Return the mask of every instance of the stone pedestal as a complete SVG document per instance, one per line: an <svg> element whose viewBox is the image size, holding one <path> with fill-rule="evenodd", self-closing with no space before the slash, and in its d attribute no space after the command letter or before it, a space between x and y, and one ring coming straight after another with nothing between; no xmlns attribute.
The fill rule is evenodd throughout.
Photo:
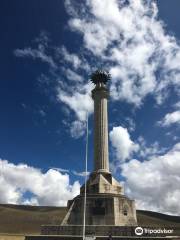
<svg viewBox="0 0 180 240"><path fill-rule="evenodd" d="M110 173L102 173L93 172L90 176L87 182L87 187L86 210L86 225L92 225L109 226L107 225L116 226L136 226L137 224L135 205L133 200L131 200L124 195L122 186L114 179ZM81 188L80 194L72 200L68 202L68 211L61 225L83 225L84 197L84 184Z"/></svg>

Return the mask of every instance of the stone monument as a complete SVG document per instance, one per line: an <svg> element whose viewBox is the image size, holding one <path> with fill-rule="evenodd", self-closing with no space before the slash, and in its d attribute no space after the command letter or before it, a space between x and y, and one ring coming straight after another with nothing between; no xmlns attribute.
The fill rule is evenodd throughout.
<svg viewBox="0 0 180 240"><path fill-rule="evenodd" d="M110 79L110 75L108 73L101 71L96 71L91 78L92 81L95 85L95 87L92 91L92 97L94 101L94 171L91 173L87 183L86 225L99 225L104 226L108 225L121 226L132 226L137 225L135 205L133 200L131 200L123 194L123 188L120 183L115 180L109 170L109 162L108 139L108 120L107 107L109 95L108 87L107 89L106 84L109 79ZM68 212L61 225L83 225L83 214L84 192L85 188L83 184L80 191L80 194L72 200L68 201Z"/></svg>
<svg viewBox="0 0 180 240"><path fill-rule="evenodd" d="M121 184L116 180L113 177L109 169L108 133L108 113L107 113L109 93L107 86L107 82L111 79L109 73L98 70L92 74L91 81L96 85L92 91L92 97L94 101L94 170L90 175L86 185L86 233L104 236L108 236L110 232L114 235L124 235L123 232L127 232L125 235L131 234L137 224L135 202L124 195L123 188ZM40 232L44 235L77 235L82 236L85 192L85 185L83 185L80 190L80 194L73 199L68 201L68 211L60 226L42 226L42 231Z"/></svg>

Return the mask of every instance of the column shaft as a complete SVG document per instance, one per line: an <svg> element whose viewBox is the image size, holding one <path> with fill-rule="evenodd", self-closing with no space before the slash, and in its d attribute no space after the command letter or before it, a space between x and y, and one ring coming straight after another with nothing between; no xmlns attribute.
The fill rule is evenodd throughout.
<svg viewBox="0 0 180 240"><path fill-rule="evenodd" d="M95 88L92 93L92 94L94 101L94 171L105 172L109 172L109 161L108 142L108 123L107 104L108 92L107 90L103 88L97 89Z"/></svg>

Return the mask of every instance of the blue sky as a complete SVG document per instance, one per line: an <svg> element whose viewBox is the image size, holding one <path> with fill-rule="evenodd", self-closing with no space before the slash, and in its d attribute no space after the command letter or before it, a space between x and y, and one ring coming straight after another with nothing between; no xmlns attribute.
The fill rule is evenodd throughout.
<svg viewBox="0 0 180 240"><path fill-rule="evenodd" d="M41 205L65 205L67 200L78 194L80 185L83 181L83 177L85 153L85 117L88 110L90 127L89 136L89 172L93 167L93 103L91 99L91 92L93 85L89 83L89 76L95 69L100 68L110 71L112 79L109 85L111 96L109 104L109 136L111 168L115 177L123 182L126 194L137 200L137 207L152 210L174 214L180 214L179 200L180 166L180 102L179 98L180 88L180 32L178 24L180 17L178 11L180 4L179 0L140 1L109 0L103 1L97 0L87 1L83 0L78 2L69 0L37 1L25 2L21 0L14 2L7 0L1 2L0 25L3 33L1 38L0 73L0 107L1 111L0 124L0 158L1 172L0 201L4 203L32 204Z"/></svg>

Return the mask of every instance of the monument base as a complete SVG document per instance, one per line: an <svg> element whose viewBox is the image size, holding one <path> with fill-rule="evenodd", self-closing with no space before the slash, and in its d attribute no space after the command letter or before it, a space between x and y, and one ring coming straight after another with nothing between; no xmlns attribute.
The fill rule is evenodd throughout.
<svg viewBox="0 0 180 240"><path fill-rule="evenodd" d="M87 182L86 207L86 225L90 225L107 226L137 226L136 211L135 206L135 202L124 195L122 185L114 179L110 173L106 172L107 173L97 172L93 172L90 176ZM85 196L84 192L85 188L83 184L80 191L80 195L76 196L73 200L68 201L68 211L66 215L61 224L61 225L65 226L76 225L83 225L84 211L84 200Z"/></svg>
<svg viewBox="0 0 180 240"><path fill-rule="evenodd" d="M110 226L104 225L86 225L86 230L85 228L86 235L105 236L109 236L110 234L114 236L134 236L135 234L135 227L129 226L124 227L118 226L114 226L108 225ZM67 226L59 225L46 225L41 227L41 235L61 235L68 236L66 235L77 236L81 236L83 232L83 226L81 225L65 225Z"/></svg>
<svg viewBox="0 0 180 240"><path fill-rule="evenodd" d="M111 234L112 238L117 240L140 239L179 239L179 238L175 236L180 236L180 232L179 229L174 229L174 230L173 234L164 234L166 233L157 234L153 233L153 234L148 233L148 234L143 233L140 237L135 234L135 228L137 227L129 226L124 227L118 226L93 226L88 225L87 227L86 225L86 236L95 236L97 240L104 239L104 240L108 239L110 234ZM26 236L25 240L79 240L84 238L82 236L83 226L77 226L73 225L65 226L59 225L55 226L51 225L46 225L48 226L42 226L41 233L41 235ZM143 226L143 228L149 228L144 226ZM152 229L157 229L154 227L152 227Z"/></svg>

